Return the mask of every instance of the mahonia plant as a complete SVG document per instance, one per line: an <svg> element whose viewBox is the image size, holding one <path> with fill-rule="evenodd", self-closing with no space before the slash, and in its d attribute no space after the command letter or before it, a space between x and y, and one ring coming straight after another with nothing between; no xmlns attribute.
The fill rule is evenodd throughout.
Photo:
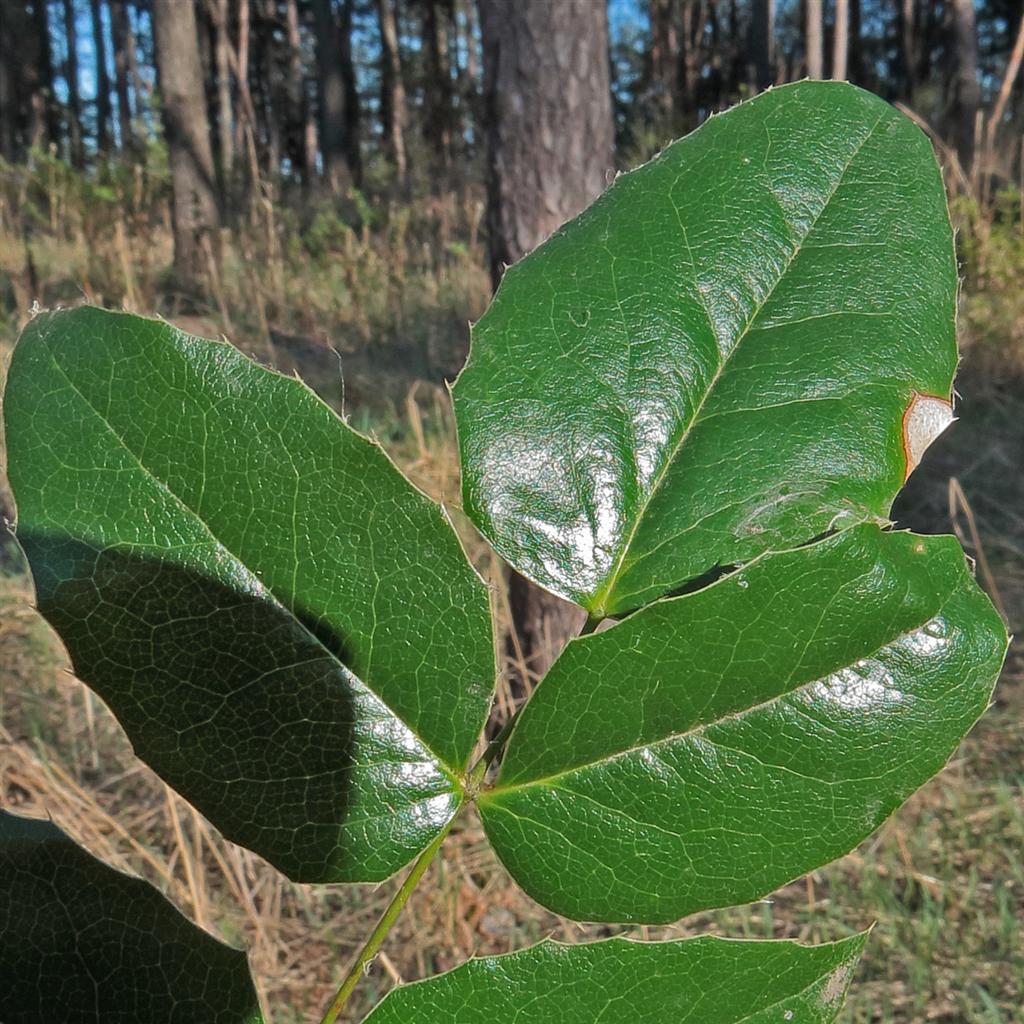
<svg viewBox="0 0 1024 1024"><path fill-rule="evenodd" d="M64 641L76 672L110 706L141 758L228 837L301 883L375 883L413 865L322 1020L332 1024L457 818L475 804L494 851L519 885L548 910L585 922L655 924L756 899L854 848L942 766L987 705L1005 653L1006 633L955 539L893 531L887 517L894 497L930 442L952 419L957 271L941 176L925 136L883 101L846 84L806 82L776 89L714 118L631 174L509 272L473 335L469 361L453 389L467 515L512 567L589 612L588 625L482 756L472 759L491 707L496 666L487 588L469 564L445 512L407 482L378 445L353 430L302 383L257 366L227 343L194 338L162 322L91 308L37 314L25 329L11 362L4 411L18 538L33 572L38 608ZM94 860L52 825L5 814L0 821L0 1018L7 1024L45 1021L252 1024L262 1018L244 956L189 924L157 891ZM617 1017L657 1024L835 1020L866 937L822 945L713 939L542 944L395 989L366 1018L372 1024L592 1024Z"/></svg>

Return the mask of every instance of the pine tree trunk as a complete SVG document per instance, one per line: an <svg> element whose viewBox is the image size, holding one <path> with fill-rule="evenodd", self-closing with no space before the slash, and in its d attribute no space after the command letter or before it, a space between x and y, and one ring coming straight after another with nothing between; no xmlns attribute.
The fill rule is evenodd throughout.
<svg viewBox="0 0 1024 1024"><path fill-rule="evenodd" d="M46 73L48 66L44 56L46 38L40 34L38 21L20 0L0 0L0 95L0 157L9 162L23 162L30 147L40 146L48 132L48 99L50 95Z"/></svg>
<svg viewBox="0 0 1024 1024"><path fill-rule="evenodd" d="M428 81L427 94L427 116L424 121L424 130L427 142L435 151L439 165L445 170L450 166L451 154L453 110L453 93L449 61L447 28L451 15L450 4L445 0L426 0L424 22L424 44L427 56Z"/></svg>
<svg viewBox="0 0 1024 1024"><path fill-rule="evenodd" d="M0 158L9 163L13 163L20 158L18 123L20 119L19 98L19 83L13 50L14 34L12 28L19 13L14 0L0 0L0 10L6 30L0 33Z"/></svg>
<svg viewBox="0 0 1024 1024"><path fill-rule="evenodd" d="M214 31L213 49L217 99L216 106L216 122L222 191L227 201L234 163L235 151L230 62L230 17L229 0L207 0Z"/></svg>
<svg viewBox="0 0 1024 1024"><path fill-rule="evenodd" d="M174 271L179 284L189 294L199 294L209 253L215 251L219 221L215 176L194 7L191 0L153 0L152 7L157 62L172 189L172 226L174 237Z"/></svg>
<svg viewBox="0 0 1024 1024"><path fill-rule="evenodd" d="M918 58L915 42L915 0L900 0L899 13L900 54L903 74L902 91L904 100L912 106L917 84Z"/></svg>
<svg viewBox="0 0 1024 1024"><path fill-rule="evenodd" d="M84 154L78 69L76 14L74 0L63 0L64 25L67 48L65 75L68 91L68 110L70 153L70 161L74 167L81 168L84 164Z"/></svg>
<svg viewBox="0 0 1024 1024"><path fill-rule="evenodd" d="M679 0L650 0L650 30L651 34L650 63L650 83L658 113L664 122L671 124L676 116L675 103L677 69L680 59L679 32Z"/></svg>
<svg viewBox="0 0 1024 1024"><path fill-rule="evenodd" d="M90 12L95 51L94 71L96 78L96 140L98 149L102 154L110 151L110 127L112 110L110 92L110 83L107 65L107 50L101 10L100 0L90 0Z"/></svg>
<svg viewBox="0 0 1024 1024"><path fill-rule="evenodd" d="M681 52L678 63L676 108L680 125L686 132L696 127L698 119L698 92L703 54L703 38L707 14L703 0L690 0L683 6L682 23L680 28Z"/></svg>
<svg viewBox="0 0 1024 1024"><path fill-rule="evenodd" d="M344 104L344 121L345 159L354 184L361 188L363 172L361 150L361 108L351 44L352 34L353 0L342 0L341 7L340 39L341 45L341 65L345 99Z"/></svg>
<svg viewBox="0 0 1024 1024"><path fill-rule="evenodd" d="M301 33L297 0L285 0L285 19L287 50L287 57L285 121L285 148L294 173L298 175L304 187L309 187L313 161L310 157L307 141L308 107L303 70Z"/></svg>
<svg viewBox="0 0 1024 1024"><path fill-rule="evenodd" d="M568 219L577 214L605 189L613 164L613 137L609 77L606 5L584 1L554 3L547 0L480 0L480 15L484 54L485 123L488 129L488 218L492 280L496 286L505 266L523 257ZM577 632L586 616L581 609L555 598L513 573L510 583L510 598L517 634L531 670L542 676L569 635Z"/></svg>
<svg viewBox="0 0 1024 1024"><path fill-rule="evenodd" d="M323 176L328 188L335 192L342 189L347 180L359 187L362 177L359 98L351 52L351 0L342 0L340 20L332 0L313 0L313 7L318 73L320 126L320 145L323 161Z"/></svg>
<svg viewBox="0 0 1024 1024"><path fill-rule="evenodd" d="M238 0L237 8L238 38L236 57L235 75L238 91L239 105L242 115L235 118L235 150L241 154L244 144L248 144L251 177L254 188L258 177L258 161L256 153L256 118L255 107L249 84L250 6L249 0Z"/></svg>
<svg viewBox="0 0 1024 1024"><path fill-rule="evenodd" d="M849 0L848 68L848 80L856 84L861 84L864 80L861 4L860 0Z"/></svg>
<svg viewBox="0 0 1024 1024"><path fill-rule="evenodd" d="M318 73L320 130L320 147L322 155L324 180L329 190L336 192L342 189L346 176L345 104L345 84L342 66L343 60L340 31L331 0L313 0L313 7Z"/></svg>
<svg viewBox="0 0 1024 1024"><path fill-rule="evenodd" d="M823 15L823 0L805 0L805 47L807 76L812 79L821 80L824 76Z"/></svg>
<svg viewBox="0 0 1024 1024"><path fill-rule="evenodd" d="M765 89L773 84L775 76L774 59L774 38L775 0L751 0L751 13L748 43L749 82L757 90Z"/></svg>
<svg viewBox="0 0 1024 1024"><path fill-rule="evenodd" d="M385 143L400 179L405 179L407 171L407 164L405 146L405 133L407 118L405 95L398 44L394 0L377 0L377 5L381 42L381 116Z"/></svg>
<svg viewBox="0 0 1024 1024"><path fill-rule="evenodd" d="M32 8L38 56L38 80L40 99L45 126L43 137L48 145L56 145L60 138L60 124L54 90L54 70L48 11L45 0L34 0Z"/></svg>
<svg viewBox="0 0 1024 1024"><path fill-rule="evenodd" d="M833 51L831 77L836 80L846 80L848 71L847 64L849 40L849 0L835 0L835 15L833 41Z"/></svg>
<svg viewBox="0 0 1024 1024"><path fill-rule="evenodd" d="M976 129L976 122L980 104L980 86L978 78L978 50L973 0L952 0L953 32L953 48L955 67L951 108L957 152L962 166L967 174L971 173L974 164Z"/></svg>
<svg viewBox="0 0 1024 1024"><path fill-rule="evenodd" d="M115 92L117 99L117 112L120 143L123 150L128 151L134 149L134 134L132 124L132 112L130 102L129 79L129 59L127 51L130 34L130 28L125 0L108 0L110 14L115 66Z"/></svg>

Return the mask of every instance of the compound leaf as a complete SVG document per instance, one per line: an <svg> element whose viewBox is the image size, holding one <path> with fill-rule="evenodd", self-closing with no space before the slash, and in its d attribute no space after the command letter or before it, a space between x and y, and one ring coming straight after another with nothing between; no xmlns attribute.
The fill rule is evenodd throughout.
<svg viewBox="0 0 1024 1024"><path fill-rule="evenodd" d="M496 788L479 797L485 829L501 860L529 894L556 913L582 920L662 923L699 910L750 901L852 849L939 769L987 705L1008 642L1002 621L975 582L956 539L885 532L868 523L808 547L763 557L699 592L653 604L606 631L571 642L527 704L512 735Z"/></svg>
<svg viewBox="0 0 1024 1024"><path fill-rule="evenodd" d="M38 1024L43 1021L90 1024L259 1024L262 1020L244 952L226 946L188 921L149 883L114 870L80 848L53 824L0 812L0 1016L4 1024Z"/></svg>
<svg viewBox="0 0 1024 1024"><path fill-rule="evenodd" d="M923 449L948 422L956 355L954 323L957 275L943 183L928 140L909 120L881 100L846 83L803 82L773 90L710 120L637 171L621 176L599 201L507 272L493 303L474 329L470 358L454 388L467 512L500 553L525 575L601 617L635 609L718 566L738 565L767 550L788 549L822 534L834 524L882 519Z"/></svg>
<svg viewBox="0 0 1024 1024"><path fill-rule="evenodd" d="M808 947L787 941L737 941L708 937L652 943L615 939L590 944L564 945L549 941L515 953L473 960L443 975L392 990L366 1020L366 1024L506 1024L605 1024L612 1021L643 1021L652 1024L771 1024L788 1021L803 1024L824 1024L835 1020L867 936L860 935L832 944Z"/></svg>
<svg viewBox="0 0 1024 1024"><path fill-rule="evenodd" d="M10 479L18 507L17 535L32 568L40 611L62 636L78 675L103 697L127 731L137 753L233 840L258 852L294 879L305 881L375 881L391 874L437 836L463 799L460 779L489 707L494 668L488 598L442 511L405 481L380 448L352 430L300 382L260 368L228 344L193 338L160 321L86 308L36 316L15 349L4 402Z"/></svg>

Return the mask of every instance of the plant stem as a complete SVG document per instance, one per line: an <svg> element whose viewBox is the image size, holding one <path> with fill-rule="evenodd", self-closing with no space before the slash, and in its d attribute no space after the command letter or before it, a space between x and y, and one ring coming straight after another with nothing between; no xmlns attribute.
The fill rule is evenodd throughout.
<svg viewBox="0 0 1024 1024"><path fill-rule="evenodd" d="M418 858L350 968L329 1008L322 1019L321 1024L334 1024L360 980L365 970L377 953L415 888L440 849L452 826L455 815Z"/></svg>
<svg viewBox="0 0 1024 1024"><path fill-rule="evenodd" d="M357 985L368 964L373 960L415 888L440 849L454 822L455 815L418 858L347 973L331 1005L321 1020L321 1024L334 1024ZM525 703L508 720L470 771L466 780L466 794L470 802L474 799L484 779L488 768L502 750L523 708ZM603 619L588 618L579 635L590 634Z"/></svg>

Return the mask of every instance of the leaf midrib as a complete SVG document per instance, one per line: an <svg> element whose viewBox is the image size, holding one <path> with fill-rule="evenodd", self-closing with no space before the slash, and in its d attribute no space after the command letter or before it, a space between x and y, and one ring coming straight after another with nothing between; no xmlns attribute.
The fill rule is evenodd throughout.
<svg viewBox="0 0 1024 1024"><path fill-rule="evenodd" d="M604 617L609 599L613 597L615 588L625 569L625 562L640 526L653 499L657 494L688 438L701 420L701 412L743 341L802 251L804 245L842 186L847 174L888 113L883 112L857 145L821 207L796 243L793 251L781 271L760 302L756 305L746 323L740 330L732 347L722 359L669 455L656 475L652 484L634 516L629 532L623 542L617 559L604 585L587 606L595 617ZM708 316L710 330L717 337L714 325ZM707 311L702 299L706 316Z"/></svg>
<svg viewBox="0 0 1024 1024"><path fill-rule="evenodd" d="M114 424L103 414L77 385L59 361L51 345L48 334L43 334L41 340L54 368L84 405L103 425L109 434L134 461L143 474L165 493L188 515L199 524L216 546L226 554L251 577L257 582L266 596L301 629L303 633L353 680L365 688L406 728L449 779L460 798L464 791L457 771L446 762L403 717L399 715L369 681L358 676L335 655L324 643L278 596L271 588L258 579L246 562L218 537L206 520L146 465L115 428Z"/></svg>
<svg viewBox="0 0 1024 1024"><path fill-rule="evenodd" d="M850 666L841 664L829 672L817 675L753 705L739 709L708 721L701 721L681 731L664 736L643 741L623 750L585 762L567 767L538 778L505 785L499 784L479 797L480 802L519 790L552 784L565 776L607 765L644 750L698 736L704 731L732 720L741 719L786 698L807 690ZM961 579L959 575L937 608L916 625L902 631L869 652L859 655L858 659L873 657L919 631L925 624L943 613L949 603L956 596ZM587 638L582 638L579 642L587 642Z"/></svg>

